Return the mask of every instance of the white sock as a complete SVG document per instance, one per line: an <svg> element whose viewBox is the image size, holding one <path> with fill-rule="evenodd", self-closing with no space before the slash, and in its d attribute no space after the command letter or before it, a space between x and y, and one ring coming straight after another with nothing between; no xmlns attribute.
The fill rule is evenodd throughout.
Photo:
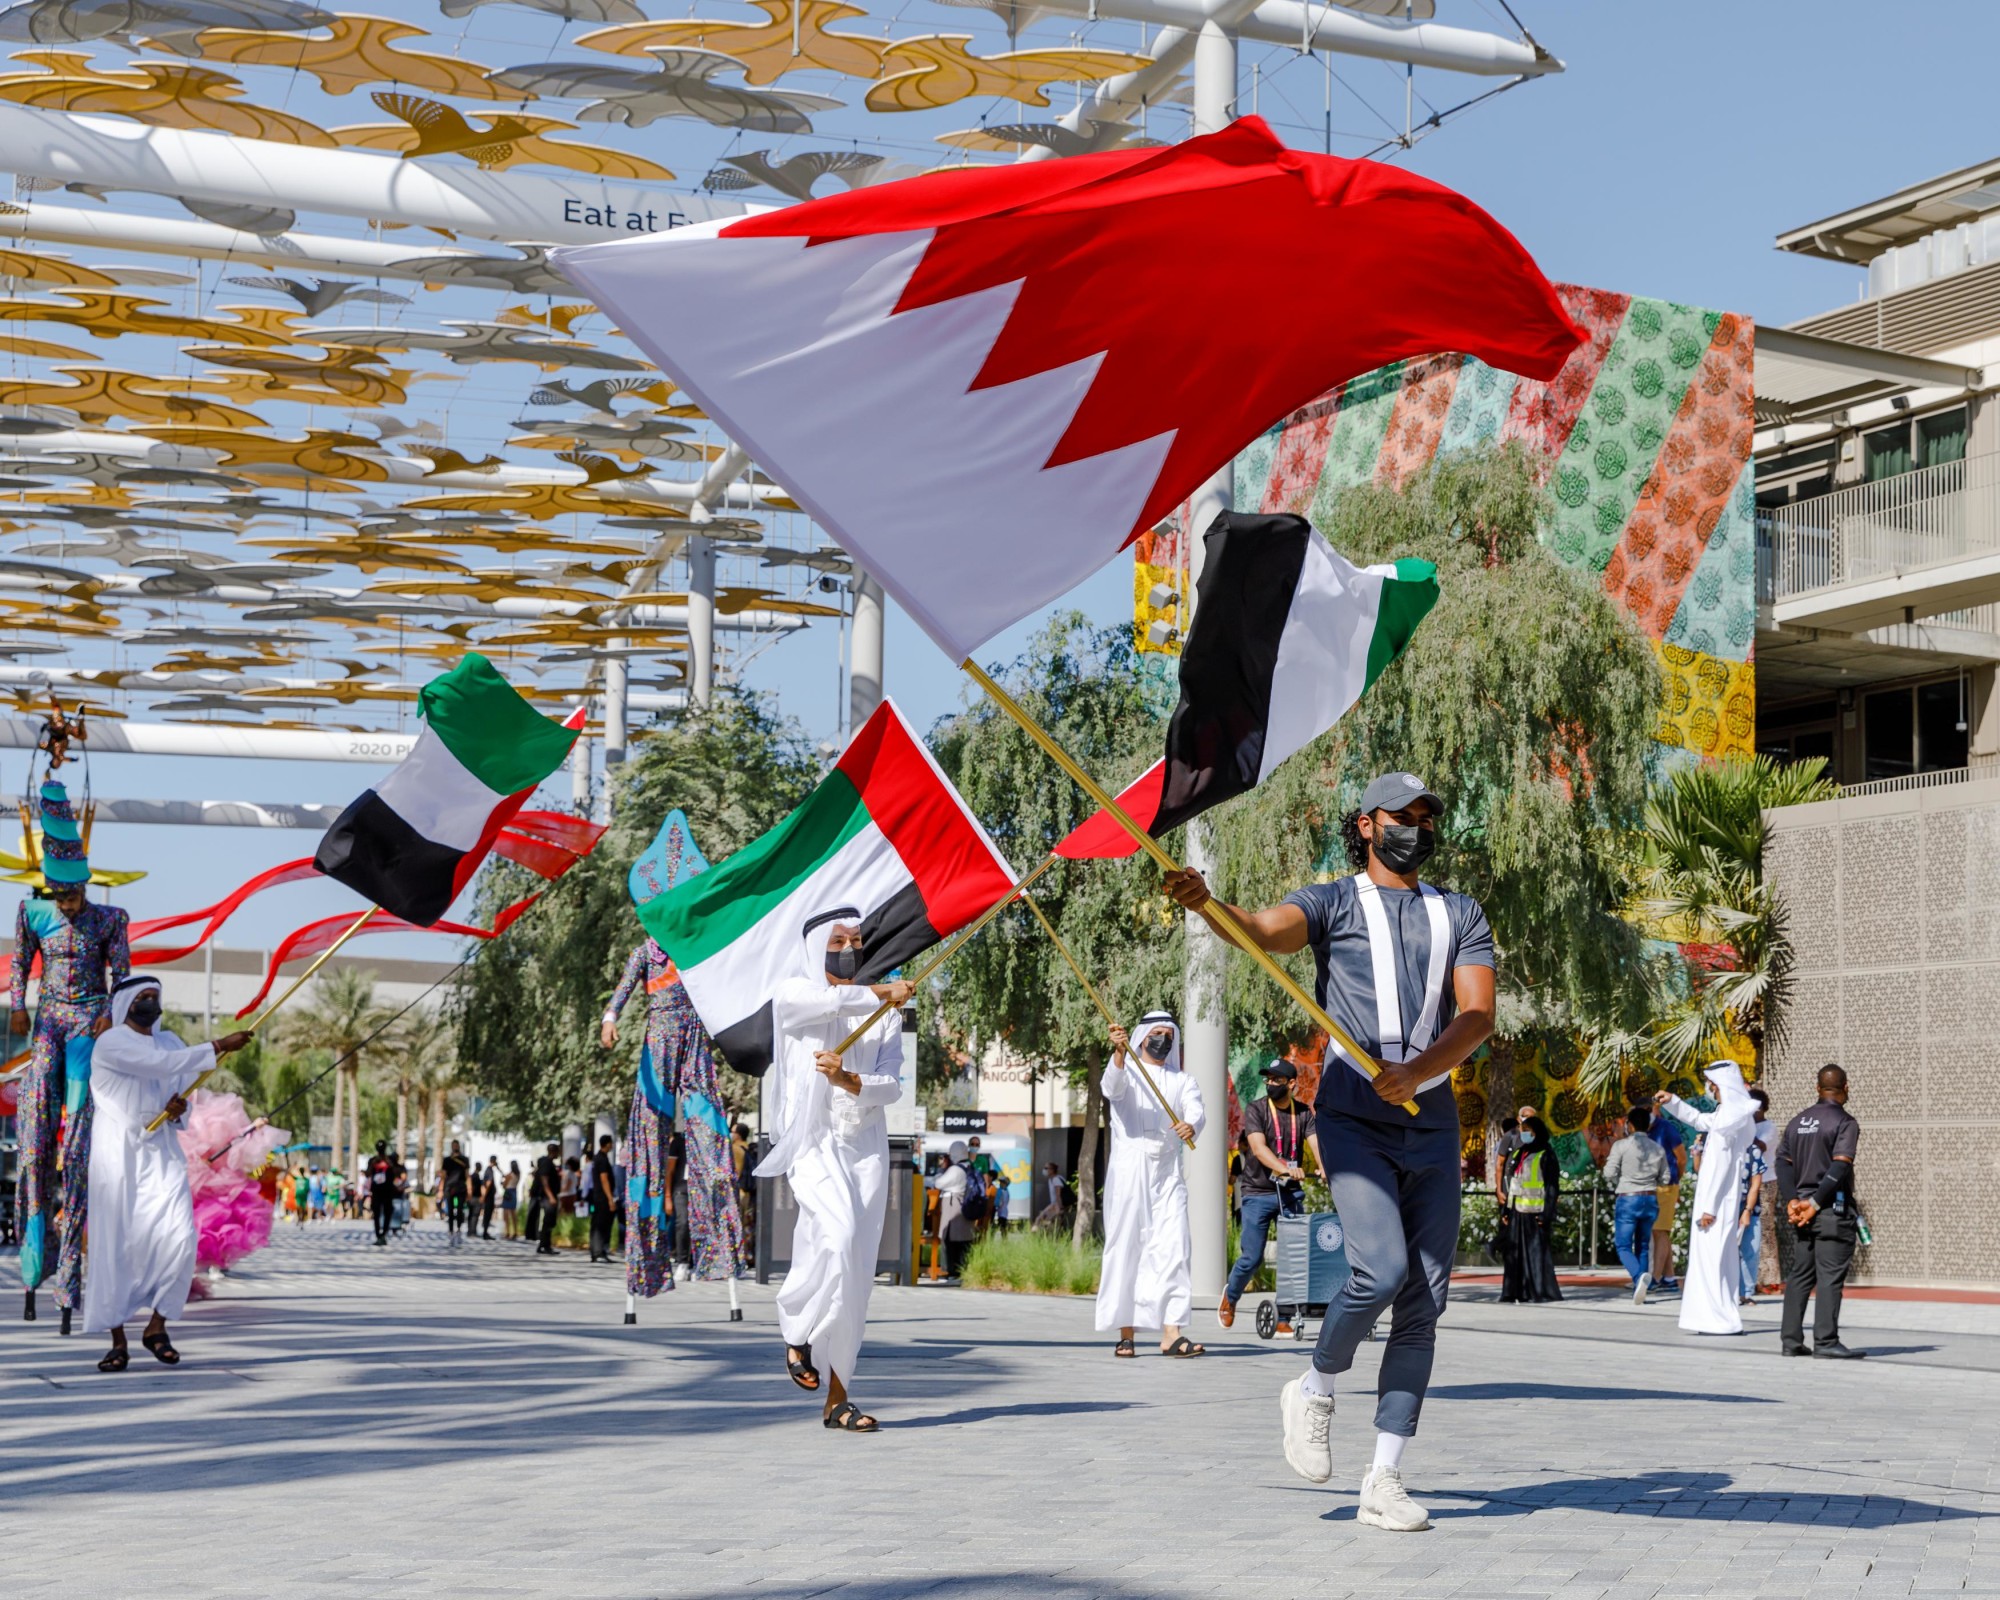
<svg viewBox="0 0 2000 1600"><path fill-rule="evenodd" d="M1332 1397L1334 1393L1334 1375L1320 1372L1315 1366L1309 1366L1301 1381L1301 1388L1304 1395Z"/></svg>
<svg viewBox="0 0 2000 1600"><path fill-rule="evenodd" d="M1384 1432L1378 1432L1372 1469L1399 1468L1403 1453L1408 1441L1407 1437Z"/></svg>

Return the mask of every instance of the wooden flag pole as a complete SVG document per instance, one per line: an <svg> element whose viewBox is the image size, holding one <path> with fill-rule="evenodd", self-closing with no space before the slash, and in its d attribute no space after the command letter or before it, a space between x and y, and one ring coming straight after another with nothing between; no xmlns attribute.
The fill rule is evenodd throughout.
<svg viewBox="0 0 2000 1600"><path fill-rule="evenodd" d="M270 1003L243 1031L253 1036L270 1017L311 979L317 971L353 937L358 933L377 908L372 905L362 911L355 921L322 953L299 976L278 998ZM201 1087L218 1068L211 1067L198 1075L181 1093L182 1097ZM155 1132L170 1119L164 1109L146 1125L146 1133Z"/></svg>
<svg viewBox="0 0 2000 1600"><path fill-rule="evenodd" d="M1045 913L1031 895L1024 892L1022 898L1037 919L1084 989L1108 1027L1119 1026L1100 993ZM1135 1048L1120 1052L1129 1058L1148 1090L1170 1120L1177 1122L1181 1120L1169 1104L1148 1072ZM1189 1134L1184 1141L1189 1150L1195 1149L1195 1138Z"/></svg>
<svg viewBox="0 0 2000 1600"><path fill-rule="evenodd" d="M1016 897L1022 895L1061 859L1052 853L1032 871L1015 884L977 919L940 947L936 954L907 980L914 984L922 982L997 916ZM841 1042L835 1053L842 1055L895 1007L885 1001Z"/></svg>
<svg viewBox="0 0 2000 1600"><path fill-rule="evenodd" d="M1181 865L1058 745L995 680L969 657L961 667L1121 828L1167 872L1181 871ZM1216 925L1286 991L1348 1056L1373 1078L1381 1071L1373 1056L1359 1046L1267 952L1253 942L1220 901L1212 900L1207 909ZM1419 1110L1414 1101L1404 1101L1404 1108L1414 1116Z"/></svg>

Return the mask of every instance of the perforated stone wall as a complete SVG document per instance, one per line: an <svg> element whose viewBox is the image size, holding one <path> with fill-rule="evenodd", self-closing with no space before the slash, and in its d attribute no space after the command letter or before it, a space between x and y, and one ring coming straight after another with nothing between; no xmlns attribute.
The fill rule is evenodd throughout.
<svg viewBox="0 0 2000 1600"><path fill-rule="evenodd" d="M1851 1075L1850 1110L1864 1125L1856 1181L1875 1241L1857 1257L1858 1281L2000 1285L2000 780L1827 802L1775 812L1767 866L1789 914L1798 967L1786 1037L1767 1063L1767 1083L1780 1124L1814 1098L1813 1078L1821 1064L1837 1060Z"/></svg>

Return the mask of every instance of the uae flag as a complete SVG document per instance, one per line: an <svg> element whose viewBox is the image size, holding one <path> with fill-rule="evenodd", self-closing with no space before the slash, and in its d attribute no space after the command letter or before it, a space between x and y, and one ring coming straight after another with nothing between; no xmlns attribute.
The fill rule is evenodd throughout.
<svg viewBox="0 0 2000 1600"><path fill-rule="evenodd" d="M1583 337L1526 251L1499 223L1459 193L1397 167L1288 150L1258 117L1177 145L916 177L759 214L551 253L551 258L959 661L1098 570L1279 419L1344 380L1401 358L1456 351L1537 380L1553 379Z"/></svg>
<svg viewBox="0 0 2000 1600"><path fill-rule="evenodd" d="M314 867L406 922L427 926L437 923L483 861L500 833L538 786L567 759L582 724L582 707L563 724L544 716L518 694L483 656L470 652L455 668L423 687L418 706L425 725L409 755L386 779L351 803L324 835L314 858Z"/></svg>
<svg viewBox="0 0 2000 1600"><path fill-rule="evenodd" d="M1124 790L1118 801L1132 818L1156 837L1258 784L1283 760L1332 727L1402 651L1439 596L1435 566L1409 559L1363 568L1347 561L1299 516L1222 513L1210 525L1194 614L1181 657L1179 702L1168 727L1165 757ZM1139 847L1106 812L1095 813L1057 845L1056 853L1071 859L1124 857Z"/></svg>
<svg viewBox="0 0 2000 1600"><path fill-rule="evenodd" d="M857 910L865 945L858 983L873 983L981 915L1010 891L1016 875L892 703L885 699L857 734L836 766L805 801L778 826L722 862L639 905L637 914L650 935L671 954L696 1013L736 1070L760 1075L772 1063L775 1040L770 1000L780 981L800 975L806 921L832 908Z"/></svg>

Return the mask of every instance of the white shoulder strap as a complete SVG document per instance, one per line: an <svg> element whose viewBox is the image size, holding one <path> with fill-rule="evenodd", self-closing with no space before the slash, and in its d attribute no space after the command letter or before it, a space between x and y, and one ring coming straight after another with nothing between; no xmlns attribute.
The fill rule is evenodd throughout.
<svg viewBox="0 0 2000 1600"><path fill-rule="evenodd" d="M1445 984L1449 977L1451 931L1448 909L1443 895L1431 885L1423 884L1421 888L1428 918L1430 939L1423 1004L1419 1019L1410 1039L1410 1054L1420 1052L1436 1039ZM1418 1092L1424 1092L1445 1081L1450 1075L1446 1072L1422 1083Z"/></svg>
<svg viewBox="0 0 2000 1600"><path fill-rule="evenodd" d="M1406 1037L1402 1025L1396 963L1396 950L1378 888L1364 873L1357 873L1354 879L1368 937L1378 1019L1378 1035L1384 1060L1403 1061L1427 1047L1436 1037L1444 987L1449 974L1451 929L1444 896L1430 884L1420 886L1429 924L1430 942L1422 1007L1415 1026ZM1423 1083L1419 1093L1446 1080L1448 1072Z"/></svg>
<svg viewBox="0 0 2000 1600"><path fill-rule="evenodd" d="M1395 957L1396 953L1378 888L1364 873L1356 873L1354 880L1367 931L1378 1020L1378 1038L1383 1060L1399 1061L1406 1058Z"/></svg>

